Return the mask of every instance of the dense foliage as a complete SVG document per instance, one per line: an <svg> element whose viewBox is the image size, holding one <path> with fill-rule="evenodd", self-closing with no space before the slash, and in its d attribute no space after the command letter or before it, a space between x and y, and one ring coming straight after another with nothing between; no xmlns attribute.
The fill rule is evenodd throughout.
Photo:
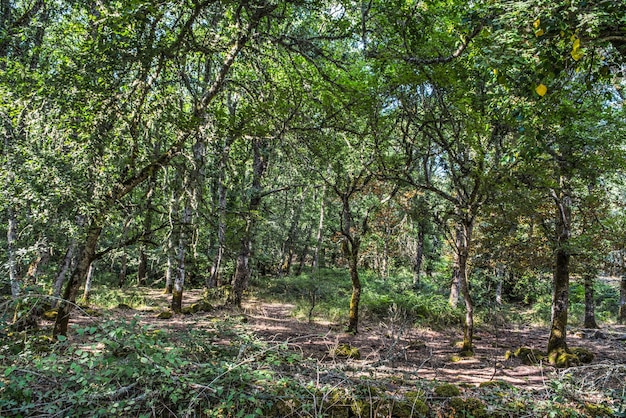
<svg viewBox="0 0 626 418"><path fill-rule="evenodd" d="M41 312L55 310L55 323L47 332L58 343L36 368L2 390L29 402L28 379L40 373L57 382L55 373L107 362L107 349L95 353L66 344L74 307L90 301L92 285L126 290L136 285L164 288L171 296L171 311L179 315L185 307L184 289L204 286L216 297L208 302L240 308L250 296L298 288L300 308L308 317L340 291L342 306L326 307L355 334L360 318L384 315L395 305L424 325L463 324L463 355L472 356L474 328L490 310L512 304L542 307L535 317L551 324L548 352L567 351L567 325L583 319L586 326L626 321L626 267L624 243L624 199L626 6L622 2L401 0L383 1L268 0L226 1L1 1L0 6L0 196L2 337L34 327ZM115 397L105 375L102 382L71 381L77 400L60 399L53 413L89 411L96 398L80 385L95 385ZM186 368L189 355L159 351L164 367ZM92 332L95 345L113 342L115 325L97 324L112 330ZM138 346L161 347L158 333L140 331ZM325 281L325 268L346 270L344 290L336 280ZM22 360L30 358L39 337L25 337ZM161 395L170 399L189 394L172 386ZM68 349L79 362L53 361ZM605 284L608 277L622 277L619 291ZM21 373L19 364L5 369L5 378ZM181 385L201 379L190 372L181 379ZM250 370L246 386L262 378ZM129 358L142 370L141 353Z"/></svg>

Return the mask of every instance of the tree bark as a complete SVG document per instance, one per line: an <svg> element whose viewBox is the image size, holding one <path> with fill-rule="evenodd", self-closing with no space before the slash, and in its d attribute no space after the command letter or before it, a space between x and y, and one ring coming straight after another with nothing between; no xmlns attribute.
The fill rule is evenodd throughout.
<svg viewBox="0 0 626 418"><path fill-rule="evenodd" d="M170 231L168 238L167 249L167 263L165 275L165 285L163 293L166 294L172 294L173 290L173 285L175 273L174 273L176 261L175 246L175 242L174 231Z"/></svg>
<svg viewBox="0 0 626 418"><path fill-rule="evenodd" d="M469 286L468 271L467 263L469 258L469 253L473 227L473 221L468 219L463 222L456 231L461 234L457 238L457 262L459 281L466 309L464 329L464 335L462 351L468 353L473 353L473 342L474 320L473 313L474 309L474 305Z"/></svg>
<svg viewBox="0 0 626 418"><path fill-rule="evenodd" d="M455 231L455 257L453 269L451 288L450 289L449 302L450 306L456 308L458 305L459 300L459 296L461 292L461 288L462 284L460 252L463 245L462 238L462 232L461 227L462 226L458 225Z"/></svg>
<svg viewBox="0 0 626 418"><path fill-rule="evenodd" d="M118 275L118 287L121 288L123 287L126 281L127 273L127 266L128 256L126 250L124 249L121 257L120 264L120 271Z"/></svg>
<svg viewBox="0 0 626 418"><path fill-rule="evenodd" d="M549 355L554 352L561 350L567 350L566 335L566 329L568 320L569 298L569 286L570 282L569 273L570 255L568 246L571 235L571 199L568 186L568 182L569 178L562 177L560 181L562 187L560 195L553 191L553 198L556 205L556 234L557 240L555 256L555 267L553 281L551 331L549 337L547 350Z"/></svg>
<svg viewBox="0 0 626 418"><path fill-rule="evenodd" d="M8 264L9 276L12 297L16 298L20 295L21 289L21 280L18 274L17 262L15 249L15 245L17 234L17 220L13 208L9 206L8 213L7 245Z"/></svg>
<svg viewBox="0 0 626 418"><path fill-rule="evenodd" d="M499 265L496 268L496 281L495 300L497 305L502 305L502 297L503 283L505 274L505 270L503 266Z"/></svg>
<svg viewBox="0 0 626 418"><path fill-rule="evenodd" d="M237 259L237 263L232 285L232 291L228 303L233 306L241 307L243 292L247 289L249 280L251 274L249 264L251 254L252 240L252 234L255 223L255 214L260 208L262 196L262 178L267 167L267 143L265 139L255 138L252 143L253 153L253 169L252 188L251 195L246 216L246 225L242 235L240 252Z"/></svg>
<svg viewBox="0 0 626 418"><path fill-rule="evenodd" d="M67 251L62 265L55 279L52 296L51 308L54 309L57 307L61 294L61 290L67 274L68 270L70 270L71 265L74 259L74 255L76 244L76 240L72 239L71 243Z"/></svg>
<svg viewBox="0 0 626 418"><path fill-rule="evenodd" d="M165 281L164 294L173 294L174 282L176 274L177 256L177 240L179 240L180 229L179 216L180 194L180 186L176 183L173 187L168 216L170 227L167 244L167 265L165 275Z"/></svg>
<svg viewBox="0 0 626 418"><path fill-rule="evenodd" d="M83 295L83 302L86 303L88 302L91 294L92 283L94 268L94 263L93 261L90 265L87 273Z"/></svg>
<svg viewBox="0 0 626 418"><path fill-rule="evenodd" d="M177 265L176 274L173 285L172 299L171 308L174 313L181 313L182 307L183 293L186 275L186 254L189 243L189 237L191 225L191 208L189 202L186 202L183 212L181 230L179 236L179 241L176 256Z"/></svg>
<svg viewBox="0 0 626 418"><path fill-rule="evenodd" d="M58 314L54 326L53 333L53 337L56 338L61 335L67 336L68 327L70 315L76 301L79 290L87 275L90 266L95 257L97 244L103 227L95 220L92 220L86 232L85 242L80 251L76 267L73 271L66 285L62 300L60 302Z"/></svg>
<svg viewBox="0 0 626 418"><path fill-rule="evenodd" d="M596 321L595 316L594 284L595 279L595 275L591 272L586 272L583 277L584 282L585 298L585 306L584 327L590 329L595 329L599 328Z"/></svg>
<svg viewBox="0 0 626 418"><path fill-rule="evenodd" d="M35 285L37 281L37 277L39 273L39 270L42 265L45 265L49 258L50 253L48 248L45 242L39 242L38 247L36 255L29 265L25 278L24 282L30 285Z"/></svg>
<svg viewBox="0 0 626 418"><path fill-rule="evenodd" d="M299 258L300 260L297 268L294 275L298 276L302 273L309 250L309 242L311 238L312 232L312 227L308 225L307 229L305 241Z"/></svg>
<svg viewBox="0 0 626 418"><path fill-rule="evenodd" d="M323 234L324 222L325 210L325 206L326 184L324 184L321 195L320 208L320 213L318 226L316 240L316 245L313 260L313 267L312 265L314 271L319 271L320 268L323 267L322 250Z"/></svg>
<svg viewBox="0 0 626 418"><path fill-rule="evenodd" d="M568 320L569 296L569 268L570 256L566 251L559 249L556 254L556 263L553 281L552 314L551 329L548 344L548 353L561 349L567 350L566 337L566 328Z"/></svg>
<svg viewBox="0 0 626 418"><path fill-rule="evenodd" d="M413 285L415 289L419 289L421 282L421 270L423 259L424 248L425 238L425 222L421 220L418 224L418 230L417 239L416 252L413 263Z"/></svg>
<svg viewBox="0 0 626 418"><path fill-rule="evenodd" d="M149 241L151 236L152 222L152 201L156 179L156 175L153 173L150 177L148 184L148 190L146 194L145 201L143 208L144 221L143 226L143 236L138 249L138 260L137 283L139 286L143 286L147 285L148 273L148 258L146 254L146 245L143 241Z"/></svg>
<svg viewBox="0 0 626 418"><path fill-rule="evenodd" d="M229 302L232 306L241 307L244 292L248 285L250 274L249 262L251 250L250 249L250 239L245 235L241 242L241 247L237 258L235 274L234 274L232 290Z"/></svg>
<svg viewBox="0 0 626 418"><path fill-rule="evenodd" d="M226 218L227 196L227 190L225 184L225 174L233 138L229 135L225 140L224 144L221 150L221 156L219 160L217 182L218 218L217 239L218 237L217 249L206 285L209 289L219 286L221 279L221 268L226 246ZM235 113L235 105L231 103L228 108L233 116Z"/></svg>
<svg viewBox="0 0 626 418"><path fill-rule="evenodd" d="M618 320L620 324L626 324L626 272L622 274L622 279L620 283L619 302L619 311Z"/></svg>
<svg viewBox="0 0 626 418"><path fill-rule="evenodd" d="M359 237L354 237L345 247L345 254L348 259L350 276L352 287L352 293L350 302L348 332L354 334L358 333L359 309L362 287L359 276L358 269L358 257L360 246L360 241Z"/></svg>

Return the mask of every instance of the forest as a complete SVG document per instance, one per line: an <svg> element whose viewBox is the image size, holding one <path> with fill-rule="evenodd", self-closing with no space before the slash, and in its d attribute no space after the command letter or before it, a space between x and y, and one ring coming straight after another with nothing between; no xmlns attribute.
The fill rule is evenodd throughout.
<svg viewBox="0 0 626 418"><path fill-rule="evenodd" d="M435 417L626 417L626 184L626 2L605 0L100 0L0 0L0 411L0 416L273 417Z"/></svg>

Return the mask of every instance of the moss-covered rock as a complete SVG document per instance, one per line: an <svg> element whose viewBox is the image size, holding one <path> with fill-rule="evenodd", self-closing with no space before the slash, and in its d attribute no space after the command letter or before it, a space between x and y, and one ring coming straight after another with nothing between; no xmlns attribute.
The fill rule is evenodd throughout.
<svg viewBox="0 0 626 418"><path fill-rule="evenodd" d="M462 358L469 358L474 356L474 351L472 350L461 350L458 355Z"/></svg>
<svg viewBox="0 0 626 418"><path fill-rule="evenodd" d="M56 319L58 315L58 309L52 309L44 312L42 316L45 320L53 321L56 320Z"/></svg>
<svg viewBox="0 0 626 418"><path fill-rule="evenodd" d="M339 344L338 346L330 350L331 357L338 358L347 358L359 360L361 357L360 351L359 349L348 344Z"/></svg>
<svg viewBox="0 0 626 418"><path fill-rule="evenodd" d="M480 399L474 398L469 398L465 399L458 397L454 397L449 400L449 406L453 415L451 416L481 418L485 418L489 416L485 405Z"/></svg>
<svg viewBox="0 0 626 418"><path fill-rule="evenodd" d="M405 402L393 402L393 408L391 416L399 418L405 418L422 417L427 416L430 410L429 407L423 398L423 392L412 392L410 391L405 394Z"/></svg>
<svg viewBox="0 0 626 418"><path fill-rule="evenodd" d="M199 313L200 312L208 312L212 310L213 308L211 304L204 300L202 300L198 302L182 308L181 312L186 315Z"/></svg>
<svg viewBox="0 0 626 418"><path fill-rule="evenodd" d="M539 363L544 360L546 356L545 352L544 352L526 347L521 347L513 352L509 351L504 355L507 360L510 358L516 358L520 360L523 364L528 365L535 365Z"/></svg>
<svg viewBox="0 0 626 418"><path fill-rule="evenodd" d="M448 398L458 396L460 395L460 390L456 385L450 384L443 384L443 385L436 387L434 391L437 396L442 397L446 397Z"/></svg>
<svg viewBox="0 0 626 418"><path fill-rule="evenodd" d="M564 349L557 349L552 351L548 355L548 360L550 364L558 368L565 368L570 367L577 366L581 364L580 360L576 354L571 353Z"/></svg>
<svg viewBox="0 0 626 418"><path fill-rule="evenodd" d="M92 308L84 308L83 311L86 315L88 315L92 317L98 317L102 316L101 310L100 312L99 310Z"/></svg>
<svg viewBox="0 0 626 418"><path fill-rule="evenodd" d="M591 363L595 357L595 356L591 351L581 347L576 347L570 349L571 354L573 354L577 356L581 363L586 364Z"/></svg>
<svg viewBox="0 0 626 418"><path fill-rule="evenodd" d="M615 416L611 408L604 405L597 404L591 403L585 403L584 408L589 416L598 417L613 417Z"/></svg>
<svg viewBox="0 0 626 418"><path fill-rule="evenodd" d="M174 313L170 310L165 310L156 315L156 318L161 319L168 319L172 318L173 314Z"/></svg>

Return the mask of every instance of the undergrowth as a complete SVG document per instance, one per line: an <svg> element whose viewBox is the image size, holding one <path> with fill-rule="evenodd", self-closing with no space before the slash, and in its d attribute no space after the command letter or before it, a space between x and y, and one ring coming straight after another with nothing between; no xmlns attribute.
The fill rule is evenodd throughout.
<svg viewBox="0 0 626 418"><path fill-rule="evenodd" d="M215 319L204 329L158 329L142 323L137 316L129 320L110 320L75 329L74 337L53 342L46 334L31 334L15 349L16 334L3 340L0 352L0 416L87 417L133 416L140 417L359 417L388 416L400 417L441 416L461 417L584 416L624 416L624 392L603 390L607 374L617 383L626 378L626 367L601 365L561 374L541 391L527 391L496 381L476 387L457 386L452 395L441 396L442 382L421 380L416 375L399 372L371 370L370 374L362 372L368 368L362 361L349 360L326 362L302 358L288 341L274 344L261 341L246 331L238 318Z"/></svg>

